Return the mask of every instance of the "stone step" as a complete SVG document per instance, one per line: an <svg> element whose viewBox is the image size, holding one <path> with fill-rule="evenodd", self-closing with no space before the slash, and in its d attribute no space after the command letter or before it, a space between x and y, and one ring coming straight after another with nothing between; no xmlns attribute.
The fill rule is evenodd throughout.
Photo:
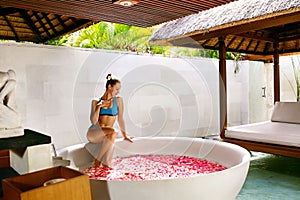
<svg viewBox="0 0 300 200"><path fill-rule="evenodd" d="M52 157L53 166L55 167L56 166L69 166L70 164L70 160L64 160L63 157L58 156L56 157Z"/></svg>
<svg viewBox="0 0 300 200"><path fill-rule="evenodd" d="M53 156L52 159L55 160L63 160L63 157L59 156Z"/></svg>

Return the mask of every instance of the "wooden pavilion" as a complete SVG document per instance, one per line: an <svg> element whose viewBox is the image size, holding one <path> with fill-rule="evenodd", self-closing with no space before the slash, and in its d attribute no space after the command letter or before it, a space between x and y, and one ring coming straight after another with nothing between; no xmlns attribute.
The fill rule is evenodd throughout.
<svg viewBox="0 0 300 200"><path fill-rule="evenodd" d="M201 46L206 49L210 49L219 50L219 70L221 78L220 87L225 87L225 92L220 88L220 119L221 138L226 141L238 144L250 150L259 151L289 156L300 157L300 148L294 147L241 140L231 139L225 137L225 131L227 127L227 119L226 115L227 111L226 80L226 51L236 52L266 56L273 55L274 71L274 102L280 101L279 55L287 53L300 52L300 0L240 0L228 4L210 9L175 20L166 23L153 34L150 40L153 43L161 45L169 45L191 47L197 47Z"/></svg>

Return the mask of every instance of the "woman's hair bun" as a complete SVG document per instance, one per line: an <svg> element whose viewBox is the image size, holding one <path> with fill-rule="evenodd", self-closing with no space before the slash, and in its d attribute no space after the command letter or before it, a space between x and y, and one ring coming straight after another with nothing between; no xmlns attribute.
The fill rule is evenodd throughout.
<svg viewBox="0 0 300 200"><path fill-rule="evenodd" d="M121 83L120 82L117 78L116 80L116 77L113 77L111 73L107 75L106 78L107 79L106 83L105 87L106 85L106 90L107 90L109 85L113 86L117 83Z"/></svg>
<svg viewBox="0 0 300 200"><path fill-rule="evenodd" d="M111 80L112 78L112 74L108 74L106 78L107 80Z"/></svg>

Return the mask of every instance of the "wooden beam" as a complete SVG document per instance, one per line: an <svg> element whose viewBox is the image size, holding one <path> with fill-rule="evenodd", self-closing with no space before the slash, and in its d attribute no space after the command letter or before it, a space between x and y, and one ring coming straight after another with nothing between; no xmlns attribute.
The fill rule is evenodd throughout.
<svg viewBox="0 0 300 200"><path fill-rule="evenodd" d="M6 22L10 28L11 30L14 34L15 36L15 38L14 41L15 39L18 43L20 40L20 39L15 29L6 16L3 16Z"/></svg>
<svg viewBox="0 0 300 200"><path fill-rule="evenodd" d="M12 36L1 36L1 39L4 40L15 40L16 38ZM0 198L0 200L1 200L1 199Z"/></svg>
<svg viewBox="0 0 300 200"><path fill-rule="evenodd" d="M220 122L220 129L221 137L225 137L225 130L227 127L227 97L226 90L227 86L226 77L226 48L224 40L224 37L219 37L219 68L220 78L219 83L219 87L220 103L219 101L220 109L220 114L219 118Z"/></svg>
<svg viewBox="0 0 300 200"><path fill-rule="evenodd" d="M246 51L248 51L250 47L253 42L253 40L251 39L246 48Z"/></svg>
<svg viewBox="0 0 300 200"><path fill-rule="evenodd" d="M266 43L263 51L266 55L268 51L268 50L270 47L271 43ZM274 44L274 43L273 42L273 44Z"/></svg>
<svg viewBox="0 0 300 200"><path fill-rule="evenodd" d="M274 59L274 104L276 101L280 101L280 77L279 60L279 55L278 48L279 44L278 39L278 34L275 34L274 36L275 42L273 43L274 53L273 55Z"/></svg>
<svg viewBox="0 0 300 200"><path fill-rule="evenodd" d="M285 37L281 39L279 39L279 44L281 42L285 42L289 41L298 40L300 39L300 34L290 37Z"/></svg>
<svg viewBox="0 0 300 200"><path fill-rule="evenodd" d="M56 37L58 34L50 19L48 18L47 14L43 13L42 14L44 18L45 20L46 18L46 20L53 32Z"/></svg>
<svg viewBox="0 0 300 200"><path fill-rule="evenodd" d="M287 49L289 50L283 49L278 49L278 53L279 55L284 54L282 55L286 54L284 55L291 54L297 52L299 52L300 49L296 49L295 48L291 49ZM269 55L273 56L274 55L274 51L270 51L270 52L265 53L267 54L261 54L264 55ZM258 53L257 55L259 55Z"/></svg>
<svg viewBox="0 0 300 200"><path fill-rule="evenodd" d="M171 41L172 45L175 46L188 47L201 49L201 41L196 41L188 37L187 38L183 38L180 42L182 43L175 43L178 41ZM204 49L205 46L202 45Z"/></svg>
<svg viewBox="0 0 300 200"><path fill-rule="evenodd" d="M233 36L233 37L229 42L227 45L227 48L230 48L230 46L234 41L236 38L236 36Z"/></svg>
<svg viewBox="0 0 300 200"><path fill-rule="evenodd" d="M67 27L64 22L61 18L61 16L59 15L55 15L59 22L63 27L65 30Z"/></svg>
<svg viewBox="0 0 300 200"><path fill-rule="evenodd" d="M90 20L83 19L81 20L77 20L76 25L73 23L73 25L71 25L66 28L62 30L57 32L57 36L53 35L51 37L47 38L44 39L43 43L51 39L54 39L60 36L76 30L78 30L85 26L91 22Z"/></svg>
<svg viewBox="0 0 300 200"><path fill-rule="evenodd" d="M236 144L243 147L248 150L251 151L256 151L263 152L267 153L280 155L293 157L298 158L300 158L300 148L295 146L289 146L281 145L277 144L265 143L260 142L243 140L232 138L221 138L223 139L222 141Z"/></svg>
<svg viewBox="0 0 300 200"><path fill-rule="evenodd" d="M209 39L207 40L206 40L200 45L204 46L211 40Z"/></svg>
<svg viewBox="0 0 300 200"><path fill-rule="evenodd" d="M261 51L257 51L258 48L262 41L255 41L257 42L255 46L254 50L240 49L234 48L230 48L228 45L226 49L229 52L236 52L250 54L265 56L269 56L274 54L274 50L272 48L272 51L269 51L272 44L273 43L267 42L263 50ZM180 41L185 43L177 44L172 42L174 46L180 46L185 47L198 48L199 50L200 45L193 41L193 43L188 43L192 41L191 40L190 38L185 38L185 41L183 40ZM297 47L296 45L300 42L296 43L295 44L296 47L294 49L290 49L284 50L282 49L278 49L278 53L281 54L297 52L299 52L300 45ZM218 45L210 46L212 45L205 45L201 44L201 48L202 47L205 49L215 50L219 50L219 49ZM232 41L234 40L232 38L228 44Z"/></svg>
<svg viewBox="0 0 300 200"><path fill-rule="evenodd" d="M32 31L33 33L37 35L37 39L38 41L36 42L40 42L42 39L40 35L41 34L39 30L38 30L34 24L34 23L31 18L28 14L27 11L23 10L20 10L20 13L26 23Z"/></svg>
<svg viewBox="0 0 300 200"><path fill-rule="evenodd" d="M10 15L11 14L16 13L21 9L11 8L13 7L6 8L0 7L0 16Z"/></svg>
<svg viewBox="0 0 300 200"><path fill-rule="evenodd" d="M193 13L187 11L185 14L180 11L178 14L174 14L176 11L174 10L170 11L163 7L161 12L155 11L152 9L146 7L140 11L137 11L136 8L128 10L128 8L121 6L116 6L111 3L111 1L95 1L95 0L87 2L88 1L80 1L76 0L68 1L54 1L57 3L53 3L53 1L48 1L32 0L28 1L10 0L0 1L0 5L14 7L48 13L53 13L68 16L72 16L76 18L94 20L98 21L102 20L116 23L127 24L144 27L147 27L155 25ZM168 11L170 12L166 17L162 16ZM169 17L172 13L174 15L173 19ZM140 18L136 18L137 15ZM156 2L154 5L158 4ZM124 13L126 15L124 18ZM147 12L151 12L150 14Z"/></svg>
<svg viewBox="0 0 300 200"><path fill-rule="evenodd" d="M241 53L252 54L259 55L263 56L272 55L272 51L271 53L267 54L263 52L249 51L243 50L239 50L232 48L226 48L226 51L229 52L236 52ZM215 50L219 50L219 48L215 48L214 46L204 46L205 49ZM187 47L186 45L185 47Z"/></svg>
<svg viewBox="0 0 300 200"><path fill-rule="evenodd" d="M291 54L297 52L299 52L299 49L292 49L288 50L280 49L282 50L278 50L279 55L284 54ZM275 52L271 52L271 54L268 55L272 55L272 53L275 54L273 53Z"/></svg>
<svg viewBox="0 0 300 200"><path fill-rule="evenodd" d="M284 37L284 36L289 34L289 32L293 32L298 29L300 29L300 22L296 22L296 23L285 24L284 26L276 27L276 31L277 31L279 37ZM273 29L274 31L274 28L271 28L271 30Z"/></svg>
<svg viewBox="0 0 300 200"><path fill-rule="evenodd" d="M70 17L70 18L73 22L76 26L76 22L77 23L75 18L74 17Z"/></svg>
<svg viewBox="0 0 300 200"><path fill-rule="evenodd" d="M254 39L260 41L272 42L273 44L274 40L273 38L269 38L256 35L252 34L241 33L239 34L234 34L237 36L245 38Z"/></svg>
<svg viewBox="0 0 300 200"><path fill-rule="evenodd" d="M241 45L242 45L245 40L245 38L242 38L242 39L236 48L238 51Z"/></svg>
<svg viewBox="0 0 300 200"><path fill-rule="evenodd" d="M219 40L217 41L216 42L213 47L215 49L219 50L219 46L220 44ZM224 37L223 39L225 40Z"/></svg>
<svg viewBox="0 0 300 200"><path fill-rule="evenodd" d="M258 19L254 21L254 20L251 21L245 20L245 22L238 25L232 26L226 26L218 28L217 27L213 29L204 31L200 33L191 33L185 36L186 37L190 37L194 40L199 41L206 39L218 37L224 35L234 35L247 32L248 31L255 30L259 30L271 27L284 25L284 24L296 22L300 21L300 11L289 14L281 15L273 17L265 18ZM178 44L182 38L179 38L174 40L178 40ZM172 39L167 40L170 41L174 39Z"/></svg>
<svg viewBox="0 0 300 200"><path fill-rule="evenodd" d="M269 54L266 54L263 52L252 51L240 50L235 49L231 48L227 48L227 51L230 52L235 52L249 54L261 55L264 56Z"/></svg>
<svg viewBox="0 0 300 200"><path fill-rule="evenodd" d="M254 52L256 52L258 47L259 46L261 41L257 41L257 43L254 49Z"/></svg>
<svg viewBox="0 0 300 200"><path fill-rule="evenodd" d="M42 21L38 14L38 13L33 11L33 15L35 16L39 23L46 33L49 39L51 36L51 34L50 33L43 22Z"/></svg>

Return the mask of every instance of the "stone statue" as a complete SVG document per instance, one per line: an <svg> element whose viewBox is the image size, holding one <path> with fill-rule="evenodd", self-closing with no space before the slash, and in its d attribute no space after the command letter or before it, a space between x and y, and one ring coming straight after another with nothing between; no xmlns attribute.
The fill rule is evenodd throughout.
<svg viewBox="0 0 300 200"><path fill-rule="evenodd" d="M24 135L24 131L22 127L21 126L21 121L18 113L16 110L15 92L16 80L16 75L14 71L10 69L6 72L1 72L0 70L0 138L5 138L19 136Z"/></svg>

